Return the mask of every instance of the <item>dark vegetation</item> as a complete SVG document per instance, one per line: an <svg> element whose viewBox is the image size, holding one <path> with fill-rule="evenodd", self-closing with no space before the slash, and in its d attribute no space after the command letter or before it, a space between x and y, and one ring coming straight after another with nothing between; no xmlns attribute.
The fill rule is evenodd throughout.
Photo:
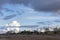
<svg viewBox="0 0 60 40"><path fill-rule="evenodd" d="M27 31L25 30L18 33L13 33L15 32L12 33L12 31L7 32L6 34L15 34L27 35L60 35L60 28L56 28L52 29L55 31L49 31L49 29L47 28L45 28L45 32L38 32L37 30L31 31Z"/></svg>

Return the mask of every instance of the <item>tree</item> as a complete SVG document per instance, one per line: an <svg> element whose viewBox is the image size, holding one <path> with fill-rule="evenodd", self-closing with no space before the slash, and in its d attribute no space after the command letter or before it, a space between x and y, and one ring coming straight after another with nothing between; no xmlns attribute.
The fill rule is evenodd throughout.
<svg viewBox="0 0 60 40"><path fill-rule="evenodd" d="M54 28L54 34L59 34L60 30L60 28L56 28L58 27Z"/></svg>

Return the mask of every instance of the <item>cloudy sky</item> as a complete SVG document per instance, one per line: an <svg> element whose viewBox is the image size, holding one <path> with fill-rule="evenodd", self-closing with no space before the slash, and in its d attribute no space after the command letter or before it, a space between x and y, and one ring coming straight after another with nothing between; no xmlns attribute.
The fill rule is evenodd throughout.
<svg viewBox="0 0 60 40"><path fill-rule="evenodd" d="M10 23L12 21L17 21L22 25L59 25L60 23L60 0L0 0L0 25L4 25Z"/></svg>

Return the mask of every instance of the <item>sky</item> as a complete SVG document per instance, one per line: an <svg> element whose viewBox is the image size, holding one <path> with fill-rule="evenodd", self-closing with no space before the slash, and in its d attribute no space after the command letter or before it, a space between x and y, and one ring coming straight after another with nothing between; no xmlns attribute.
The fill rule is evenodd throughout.
<svg viewBox="0 0 60 40"><path fill-rule="evenodd" d="M22 25L60 25L60 0L0 0L0 26L6 25L7 24L13 21L17 21Z"/></svg>

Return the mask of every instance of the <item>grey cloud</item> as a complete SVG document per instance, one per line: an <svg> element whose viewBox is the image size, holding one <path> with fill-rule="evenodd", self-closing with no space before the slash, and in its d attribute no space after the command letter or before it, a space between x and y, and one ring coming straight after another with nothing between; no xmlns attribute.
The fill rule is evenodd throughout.
<svg viewBox="0 0 60 40"><path fill-rule="evenodd" d="M46 21L42 22L37 22L37 24L48 25L52 24L52 21Z"/></svg>
<svg viewBox="0 0 60 40"><path fill-rule="evenodd" d="M10 9L6 8L2 8L5 9L6 12L15 12L19 15L23 15L21 14L25 12L23 10L21 10L22 12L17 11Z"/></svg>
<svg viewBox="0 0 60 40"><path fill-rule="evenodd" d="M5 4L5 0L0 0L0 4L1 6L4 2Z"/></svg>
<svg viewBox="0 0 60 40"><path fill-rule="evenodd" d="M60 23L60 20L56 20L53 22Z"/></svg>
<svg viewBox="0 0 60 40"><path fill-rule="evenodd" d="M4 15L0 10L0 16L3 16Z"/></svg>
<svg viewBox="0 0 60 40"><path fill-rule="evenodd" d="M21 14L25 12L21 10L22 12L16 11L18 15L23 15Z"/></svg>
<svg viewBox="0 0 60 40"><path fill-rule="evenodd" d="M0 11L2 9L2 5L7 4L5 3L10 3L10 0L0 0Z"/></svg>
<svg viewBox="0 0 60 40"><path fill-rule="evenodd" d="M11 15L6 16L2 19L6 20L11 19L17 16L16 14L13 14Z"/></svg>
<svg viewBox="0 0 60 40"><path fill-rule="evenodd" d="M52 11L59 10L60 8L60 0L37 0L33 2L34 8L35 10L42 11Z"/></svg>
<svg viewBox="0 0 60 40"><path fill-rule="evenodd" d="M20 13L16 14L9 15L4 17L3 20L8 20L13 18L17 16L17 15L21 16L19 15L23 15Z"/></svg>
<svg viewBox="0 0 60 40"><path fill-rule="evenodd" d="M4 3L8 3L15 4L22 4L26 5L31 4L32 5L32 9L33 8L37 11L53 11L60 10L60 0L0 0L0 5Z"/></svg>
<svg viewBox="0 0 60 40"><path fill-rule="evenodd" d="M19 1L15 0L10 0L10 3L15 4L22 4L20 3L27 5L29 3L30 3L31 0L17 0Z"/></svg>
<svg viewBox="0 0 60 40"><path fill-rule="evenodd" d="M6 8L4 8L6 12L14 12L16 11Z"/></svg>
<svg viewBox="0 0 60 40"><path fill-rule="evenodd" d="M0 5L7 3L11 2L9 1L11 0L0 0Z"/></svg>
<svg viewBox="0 0 60 40"><path fill-rule="evenodd" d="M39 25L29 25L25 26L26 25L22 26L19 26L25 28L23 27L27 28L30 28L39 27Z"/></svg>
<svg viewBox="0 0 60 40"><path fill-rule="evenodd" d="M12 13L16 12L16 14L9 15L4 17L3 20L8 20L13 18L17 16L18 14L19 16L23 14L18 11L15 11L11 9L5 8L2 9L5 10L7 12L14 12ZM4 13L0 12L1 15L4 15L2 14Z"/></svg>
<svg viewBox="0 0 60 40"><path fill-rule="evenodd" d="M45 22L36 22L39 24L45 24Z"/></svg>
<svg viewBox="0 0 60 40"><path fill-rule="evenodd" d="M17 0L19 1L15 0L11 0L11 3L13 3L17 4L22 3L26 5L29 4L31 4L34 9L38 11L53 11L60 10L60 0Z"/></svg>

